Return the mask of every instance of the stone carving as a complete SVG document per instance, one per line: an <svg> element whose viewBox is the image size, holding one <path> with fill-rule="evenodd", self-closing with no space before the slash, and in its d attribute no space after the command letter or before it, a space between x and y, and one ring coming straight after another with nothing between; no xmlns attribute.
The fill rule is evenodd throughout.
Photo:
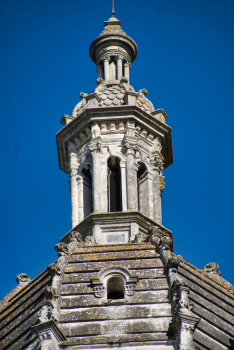
<svg viewBox="0 0 234 350"><path fill-rule="evenodd" d="M161 193L164 191L165 187L165 182L164 181L165 177L160 175L159 178L159 186Z"/></svg>
<svg viewBox="0 0 234 350"><path fill-rule="evenodd" d="M106 287L108 279L114 276L115 277L120 277L124 282L125 294L126 296L130 296L134 295L138 278L137 276L131 276L130 272L125 268L121 267L113 267L111 268L105 268L99 272L98 277L98 278L95 277L91 278L91 285L94 291L96 297L100 298L104 298L106 295Z"/></svg>
<svg viewBox="0 0 234 350"><path fill-rule="evenodd" d="M94 236L88 235L87 237L86 235L85 242L88 246L89 245L96 245L97 243Z"/></svg>
<svg viewBox="0 0 234 350"><path fill-rule="evenodd" d="M126 139L125 137L123 145L123 150L126 154L128 150L130 150L134 152L135 153L137 152L138 148L137 142L135 140L131 140L128 138Z"/></svg>
<svg viewBox="0 0 234 350"><path fill-rule="evenodd" d="M97 142L91 143L88 147L91 152L97 151L95 152L97 153L103 154L103 152L102 143L100 139L98 139Z"/></svg>
<svg viewBox="0 0 234 350"><path fill-rule="evenodd" d="M137 95L136 104L136 105L143 110L149 113L153 112L154 111L154 107L150 100L148 100L145 96L149 92L145 89L141 89L141 91L140 89Z"/></svg>
<svg viewBox="0 0 234 350"><path fill-rule="evenodd" d="M65 255L67 255L69 252L67 245L64 243L62 242L57 244L56 243L55 247L54 247L57 252L59 257Z"/></svg>
<svg viewBox="0 0 234 350"><path fill-rule="evenodd" d="M55 288L54 288L51 286L47 286L44 292L46 296L47 301L48 300L52 300L54 298L58 298L59 296L56 292Z"/></svg>
<svg viewBox="0 0 234 350"><path fill-rule="evenodd" d="M27 283L31 281L30 277L26 274L24 273L20 273L22 274L17 275L16 280L17 283L19 284L23 283Z"/></svg>
<svg viewBox="0 0 234 350"><path fill-rule="evenodd" d="M62 271L61 270L57 263L53 263L49 265L48 265L47 269L49 273L53 276L56 275L60 275Z"/></svg>
<svg viewBox="0 0 234 350"><path fill-rule="evenodd" d="M100 80L99 83L97 87L95 88L94 92L97 96L100 102L99 101L99 106L102 107L117 106L122 105L124 104L125 96L125 90L122 84L109 87L105 86Z"/></svg>
<svg viewBox="0 0 234 350"><path fill-rule="evenodd" d="M75 117L79 115L80 114L80 110L83 109L85 108L83 107L87 107L87 102L86 97L89 95L86 93L81 92L79 95L80 98L82 98L82 102L81 100L75 107L73 111L72 116Z"/></svg>
<svg viewBox="0 0 234 350"><path fill-rule="evenodd" d="M91 129L92 139L98 137L100 137L101 136L100 131L100 129L97 123L94 123L91 127Z"/></svg>
<svg viewBox="0 0 234 350"><path fill-rule="evenodd" d="M126 283L125 288L125 292L127 296L133 296L135 292L136 286L136 284L134 283Z"/></svg>
<svg viewBox="0 0 234 350"><path fill-rule="evenodd" d="M219 265L216 263L208 263L204 268L203 270L204 272L212 275L221 276L221 272L219 270Z"/></svg>
<svg viewBox="0 0 234 350"><path fill-rule="evenodd" d="M74 242L80 244L82 244L83 243L82 238L80 233L75 231L71 231L69 235L70 241L70 242Z"/></svg>
<svg viewBox="0 0 234 350"><path fill-rule="evenodd" d="M155 155L153 162L153 166L160 172L162 172L164 169L164 164L162 160L162 155L161 157L157 151L156 157Z"/></svg>
<svg viewBox="0 0 234 350"><path fill-rule="evenodd" d="M48 301L46 305L45 303L37 314L38 320L37 318L38 323L42 323L47 321L51 319L52 317L52 312L53 308L51 304Z"/></svg>

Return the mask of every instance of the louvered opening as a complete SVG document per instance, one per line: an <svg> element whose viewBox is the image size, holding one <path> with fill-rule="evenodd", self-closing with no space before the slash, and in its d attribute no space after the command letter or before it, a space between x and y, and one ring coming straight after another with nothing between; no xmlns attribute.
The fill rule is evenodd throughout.
<svg viewBox="0 0 234 350"><path fill-rule="evenodd" d="M116 157L111 156L108 160L108 177L107 182L108 186L107 190L108 198L108 211L110 212L121 211L122 209L121 187L121 174L120 170L119 159Z"/></svg>

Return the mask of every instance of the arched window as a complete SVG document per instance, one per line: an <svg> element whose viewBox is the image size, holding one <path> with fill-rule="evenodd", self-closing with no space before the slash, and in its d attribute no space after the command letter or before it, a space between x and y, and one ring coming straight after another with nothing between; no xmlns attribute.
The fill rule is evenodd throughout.
<svg viewBox="0 0 234 350"><path fill-rule="evenodd" d="M83 177L83 210L84 218L88 216L93 211L92 204L92 178L89 165L87 165L87 166L83 168L81 172L81 176Z"/></svg>
<svg viewBox="0 0 234 350"><path fill-rule="evenodd" d="M141 163L138 169L137 175L137 179L138 197L138 210L143 212L144 214L144 207L145 203L144 203L147 198L146 194L147 192L147 182L146 174L147 174L145 165L142 163Z"/></svg>
<svg viewBox="0 0 234 350"><path fill-rule="evenodd" d="M116 157L112 156L108 159L108 172L107 185L108 211L111 212L120 211L122 210L122 206L121 185L121 175L119 161L120 160Z"/></svg>
<svg viewBox="0 0 234 350"><path fill-rule="evenodd" d="M108 279L107 284L107 299L124 299L124 282L122 278L118 277L112 277Z"/></svg>

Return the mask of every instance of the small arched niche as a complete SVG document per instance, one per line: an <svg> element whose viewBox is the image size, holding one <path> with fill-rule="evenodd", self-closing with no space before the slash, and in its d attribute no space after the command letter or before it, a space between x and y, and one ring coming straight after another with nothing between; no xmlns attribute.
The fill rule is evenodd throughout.
<svg viewBox="0 0 234 350"><path fill-rule="evenodd" d="M86 165L82 170L80 175L82 176L83 180L83 210L84 218L88 216L93 211L92 204L92 178L89 165Z"/></svg>
<svg viewBox="0 0 234 350"><path fill-rule="evenodd" d="M141 163L138 169L137 174L137 179L138 197L138 210L142 212L144 214L146 210L145 206L149 204L147 203L145 203L145 201L147 197L147 176L147 171L146 166L142 163Z"/></svg>
<svg viewBox="0 0 234 350"><path fill-rule="evenodd" d="M107 280L107 299L124 299L125 290L124 286L124 282L122 278L120 277L112 277Z"/></svg>
<svg viewBox="0 0 234 350"><path fill-rule="evenodd" d="M112 156L108 159L108 163L107 188L108 212L111 212L122 211L122 205L121 184L121 179L120 162L118 158L113 156Z"/></svg>

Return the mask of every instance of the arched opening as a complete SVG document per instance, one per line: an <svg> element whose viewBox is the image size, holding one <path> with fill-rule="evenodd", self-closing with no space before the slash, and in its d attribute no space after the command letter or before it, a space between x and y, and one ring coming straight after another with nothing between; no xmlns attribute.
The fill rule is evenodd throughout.
<svg viewBox="0 0 234 350"><path fill-rule="evenodd" d="M138 210L144 212L144 200L148 197L146 196L147 186L147 181L146 183L147 177L146 179L147 170L144 164L142 163L141 163L138 169L137 175L137 179L138 197Z"/></svg>
<svg viewBox="0 0 234 350"><path fill-rule="evenodd" d="M124 299L124 282L122 278L118 277L112 277L108 279L107 284L107 299Z"/></svg>
<svg viewBox="0 0 234 350"><path fill-rule="evenodd" d="M108 160L108 170L107 187L108 211L111 212L120 211L122 210L122 206L121 185L121 181L120 162L118 158L113 156L111 156Z"/></svg>
<svg viewBox="0 0 234 350"><path fill-rule="evenodd" d="M88 216L93 211L92 204L92 178L89 165L88 165L84 167L81 172L81 176L83 177L83 210L84 218Z"/></svg>

